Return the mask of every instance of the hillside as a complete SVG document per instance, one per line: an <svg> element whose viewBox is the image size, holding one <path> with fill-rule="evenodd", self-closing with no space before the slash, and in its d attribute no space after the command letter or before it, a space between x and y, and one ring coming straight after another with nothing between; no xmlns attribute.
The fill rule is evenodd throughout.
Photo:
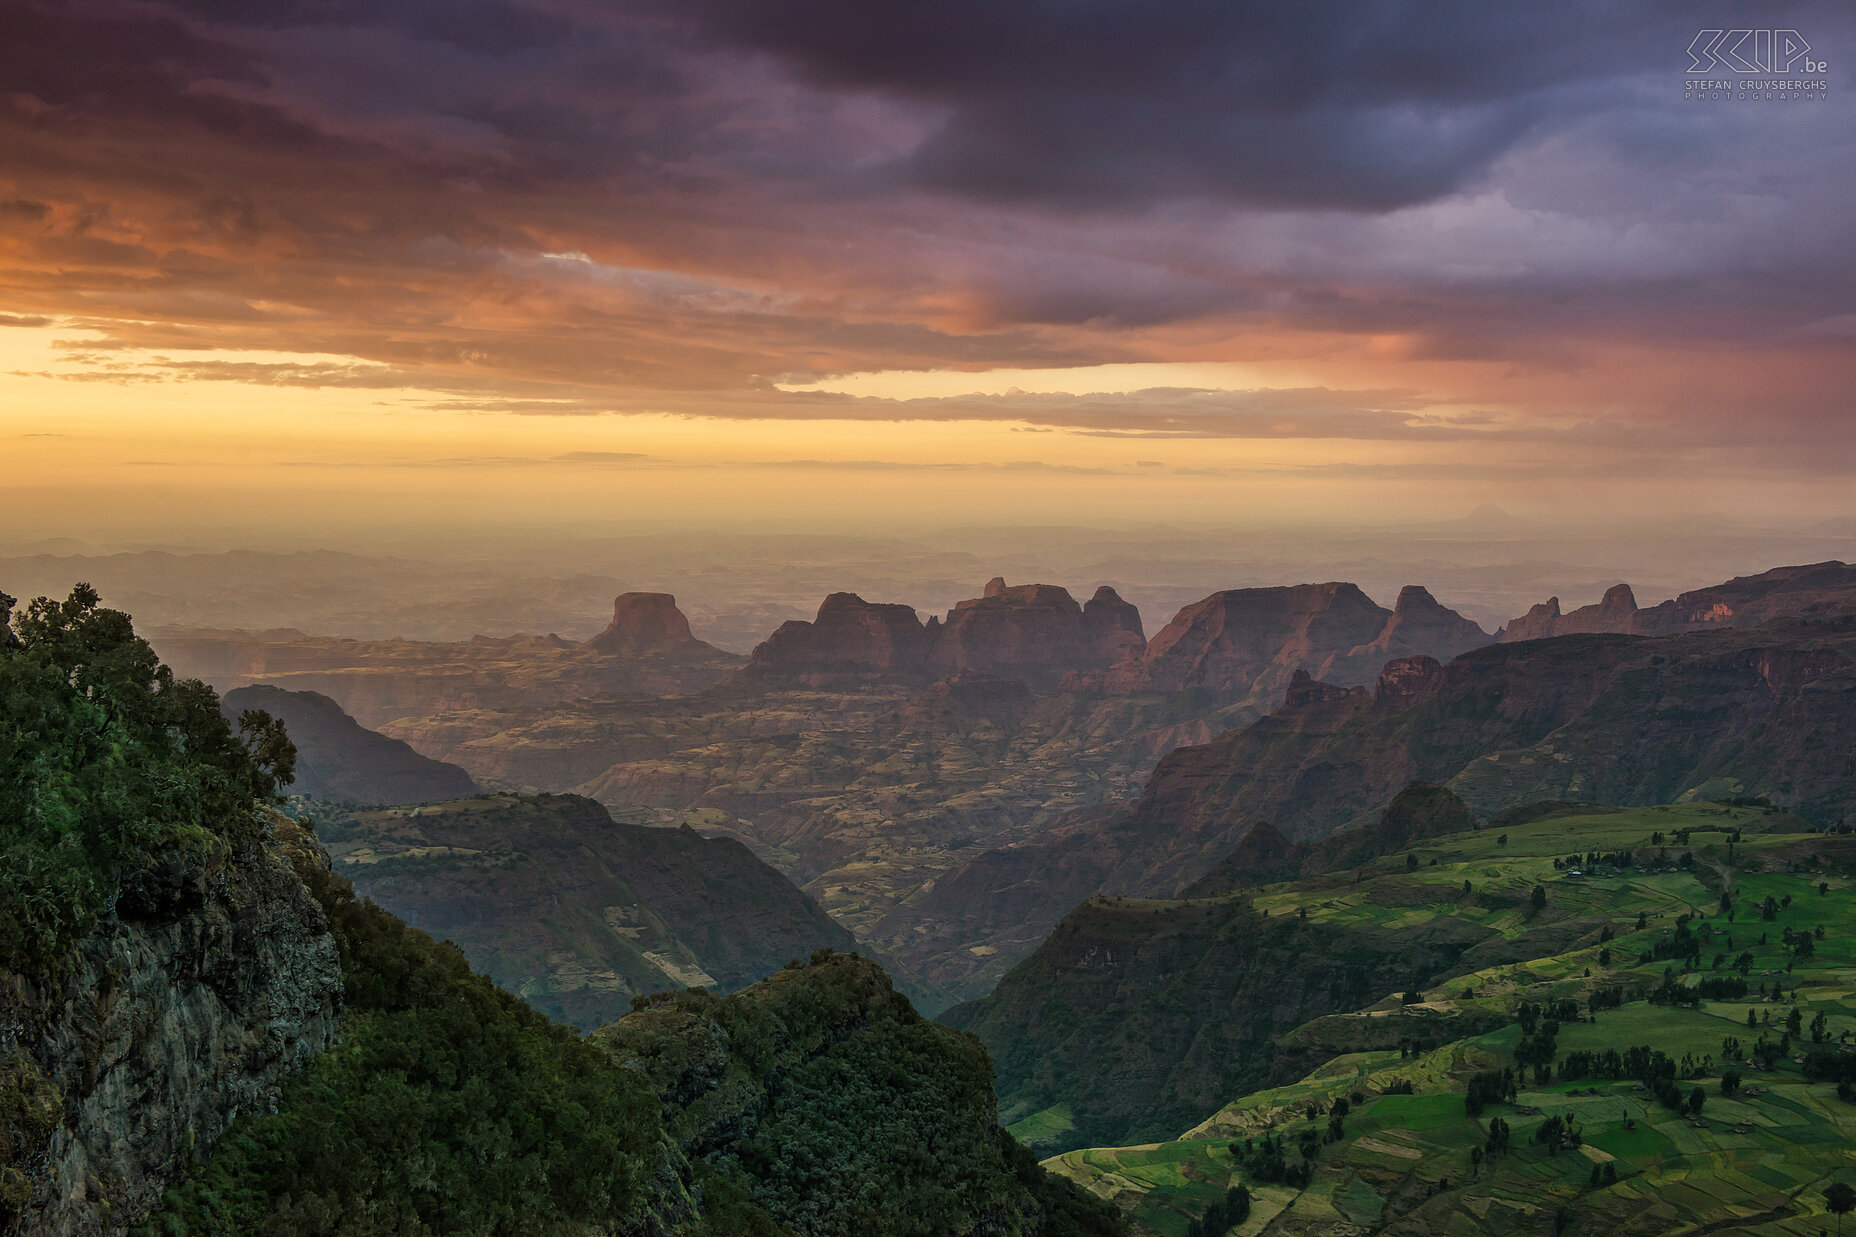
<svg viewBox="0 0 1856 1237"><path fill-rule="evenodd" d="M1030 1237L1110 1237L1120 1229L1114 1213L1043 1170L993 1122L987 1058L973 1041L920 1019L874 963L824 950L740 995L666 994L587 1041L471 972L461 953L364 902L309 855L300 868L339 944L346 1001L339 1041L278 1093L267 1113L245 1117L135 1231L137 1237L217 1234L657 1234L661 1237L845 1237L858 1232L955 1235L1014 1230Z"/></svg>
<svg viewBox="0 0 1856 1237"><path fill-rule="evenodd" d="M319 800L370 805L430 802L473 795L479 789L463 769L422 755L403 742L364 728L329 698L313 692L292 692L266 684L231 690L221 698L222 709L231 720L250 708L264 711L284 722L297 752L293 792Z"/></svg>
<svg viewBox="0 0 1856 1237"><path fill-rule="evenodd" d="M1732 1230L1810 1234L1829 1227L1824 1190L1843 1176L1856 1127L1856 1011L1856 837L1809 832L1797 816L1740 801L1557 815L1428 840L1350 872L1244 891L1221 900L1157 905L1157 922L1233 911L1395 939L1455 923L1488 934L1491 942L1409 993L1387 986L1353 1009L1312 1020L1276 1038L1271 1076L1155 1145L1068 1151L1046 1162L1127 1211L1139 1232L1178 1236L1237 1185L1253 1198L1244 1232L1646 1234ZM1057 1140L1070 1113L1058 1108L1027 1115L1017 1129Z"/></svg>
<svg viewBox="0 0 1856 1237"><path fill-rule="evenodd" d="M974 1039L923 1020L873 961L822 949L734 997L695 991L644 998L596 1043L548 1019L471 969L465 955L357 896L310 832L272 809L296 756L276 719L245 711L235 732L205 684L174 678L121 615L81 585L66 602L37 601L18 617L0 595L0 694L9 722L0 754L0 1235L121 1235L582 1235L829 1237L857 1233L1111 1237L1122 1229L1113 1212L1046 1172L994 1122L990 1064ZM684 891L692 902L726 894L724 844L706 844L716 886ZM640 880L681 878L640 856Z"/></svg>
<svg viewBox="0 0 1856 1237"><path fill-rule="evenodd" d="M327 842L337 870L369 897L408 923L459 945L472 964L549 1016L588 1028L624 1015L634 995L694 985L734 992L821 948L854 949L855 939L803 893L732 838L705 838L688 828L662 829L615 822L599 804L578 797L494 795L410 808L357 811L317 808L319 833ZM934 1009L945 1002L923 993Z"/></svg>
<svg viewBox="0 0 1856 1237"><path fill-rule="evenodd" d="M1252 829L1266 822L1290 840L1313 840L1364 822L1414 779L1446 785L1480 815L1535 800L1580 800L1624 806L1733 795L1766 795L1816 824L1835 824L1856 806L1856 616L1832 612L1821 617L1656 638L1585 634L1479 648L1443 665L1424 657L1389 663L1372 691L1294 681L1277 712L1201 745L1180 748L1161 760L1136 800L1113 810L1078 813L1041 833L982 853L911 905L911 917L927 927L898 952L918 970L945 983L971 972L973 949L987 949L995 966L1043 937L1075 902L1098 892L1171 896L1218 868ZM962 937L936 925L971 924L978 930Z"/></svg>

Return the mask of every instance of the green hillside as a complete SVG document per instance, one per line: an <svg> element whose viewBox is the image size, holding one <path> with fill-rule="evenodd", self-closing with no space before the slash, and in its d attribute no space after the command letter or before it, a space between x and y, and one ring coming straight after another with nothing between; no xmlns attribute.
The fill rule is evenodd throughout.
<svg viewBox="0 0 1856 1237"><path fill-rule="evenodd" d="M1239 1097L1171 1140L1138 1146L1067 1151L1046 1164L1128 1211L1138 1231L1181 1237L1236 1185L1253 1195L1249 1215L1234 1233L1664 1233L1734 1231L1811 1234L1833 1227L1823 1191L1851 1176L1856 1109L1856 837L1813 833L1788 814L1749 803L1703 803L1551 817L1423 841L1352 871L1230 894L1256 913L1395 937L1453 922L1478 925L1492 936L1420 992L1386 991L1357 1009L1312 1020L1275 1041L1276 1061L1307 1064L1296 1079ZM1029 1136L1052 1125L1052 1114L1031 1113L1014 1128ZM1491 1092L1475 1113L1468 1092Z"/></svg>

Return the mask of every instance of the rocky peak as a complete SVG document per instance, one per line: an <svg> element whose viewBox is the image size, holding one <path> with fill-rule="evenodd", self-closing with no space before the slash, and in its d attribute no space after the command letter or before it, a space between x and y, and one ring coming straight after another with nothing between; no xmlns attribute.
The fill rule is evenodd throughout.
<svg viewBox="0 0 1856 1237"><path fill-rule="evenodd" d="M687 618L677 607L675 597L669 593L629 592L615 598L613 617L607 628L587 643L602 652L624 655L664 652L698 643L692 635Z"/></svg>
<svg viewBox="0 0 1856 1237"><path fill-rule="evenodd" d="M1145 646L1143 624L1137 607L1121 598L1114 588L1106 584L1099 587L1083 608L1085 627L1089 630L1092 641L1102 648L1117 651L1116 662L1128 656L1138 655Z"/></svg>
<svg viewBox="0 0 1856 1237"><path fill-rule="evenodd" d="M1106 690L1119 693L1200 689L1273 696L1289 683L1295 669L1321 666L1335 653L1349 651L1378 637L1391 614L1371 601L1353 583L1330 583L1224 591L1183 608L1145 647L1140 655L1112 668L1099 680Z"/></svg>
<svg viewBox="0 0 1856 1237"><path fill-rule="evenodd" d="M1557 596L1530 609L1527 614L1511 622L1500 637L1504 643L1574 634L1607 633L1626 633L1636 630L1639 611L1632 591L1627 584L1620 583L1609 588L1600 602L1562 614Z"/></svg>
<svg viewBox="0 0 1856 1237"><path fill-rule="evenodd" d="M1627 583L1620 583L1607 590L1599 604L1599 609L1604 612L1614 614L1634 614L1638 608L1632 589Z"/></svg>
<svg viewBox="0 0 1856 1237"><path fill-rule="evenodd" d="M1141 644L1139 611L1106 586L1097 590L1087 607L1079 606L1066 588L1043 584L1008 586L1000 576L987 583L981 597L958 602L934 639L929 664L937 673L974 670L1053 683L1067 674L1104 668L1139 650Z"/></svg>
<svg viewBox="0 0 1856 1237"><path fill-rule="evenodd" d="M1321 679L1346 685L1362 685L1371 682L1389 660L1420 656L1448 660L1471 649L1490 643L1493 638L1472 621L1438 603L1425 587L1410 584L1401 590L1393 611L1380 633L1370 642L1331 657L1317 672Z"/></svg>
<svg viewBox="0 0 1856 1237"><path fill-rule="evenodd" d="M756 675L793 675L808 676L900 672L908 675L919 671L926 658L931 638L912 607L899 604L869 603L855 593L841 592L827 596L813 621L789 620L753 651L748 671Z"/></svg>
<svg viewBox="0 0 1856 1237"><path fill-rule="evenodd" d="M1545 638L1555 635L1561 615L1559 598L1553 597L1530 608L1527 613L1511 621L1503 630L1500 637L1501 642L1510 643Z"/></svg>

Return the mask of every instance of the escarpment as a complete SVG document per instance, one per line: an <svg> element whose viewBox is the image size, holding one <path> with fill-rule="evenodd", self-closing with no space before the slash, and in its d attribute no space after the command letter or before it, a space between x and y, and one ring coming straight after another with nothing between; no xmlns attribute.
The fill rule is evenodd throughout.
<svg viewBox="0 0 1856 1237"><path fill-rule="evenodd" d="M210 862L165 864L128 881L109 916L43 969L0 971L0 1111L22 1114L0 1142L0 1233L88 1235L125 1233L239 1116L274 1109L284 1082L334 1041L338 1023L342 976L327 919L300 879L301 867L327 862L312 838L291 821L273 814L260 837L233 840L227 853Z"/></svg>

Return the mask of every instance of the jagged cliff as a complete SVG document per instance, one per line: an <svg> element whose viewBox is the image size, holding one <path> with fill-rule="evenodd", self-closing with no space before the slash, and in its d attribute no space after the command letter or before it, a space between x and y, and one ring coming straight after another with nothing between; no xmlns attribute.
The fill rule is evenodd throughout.
<svg viewBox="0 0 1856 1237"><path fill-rule="evenodd" d="M1185 607L1139 654L1097 675L1079 676L1074 685L1117 693L1203 689L1253 700L1276 699L1298 671L1346 686L1369 683L1388 659L1419 654L1446 659L1492 640L1477 625L1441 605L1421 586L1406 586L1391 612L1377 605L1352 583L1328 583L1224 591Z"/></svg>
<svg viewBox="0 0 1856 1237"><path fill-rule="evenodd" d="M288 819L272 815L262 836L238 841L214 863L167 865L134 878L121 892L113 911L66 954L33 971L0 971L0 1111L9 1127L0 1143L0 1233L87 1235L123 1233L240 1115L273 1110L285 1081L334 1040L342 986L327 919L301 882L295 865L314 861L314 842Z"/></svg>
<svg viewBox="0 0 1856 1237"><path fill-rule="evenodd" d="M1619 583L1608 589L1598 603L1562 614L1558 597L1552 597L1510 622L1499 636L1504 643L1575 634L1629 634L1659 636L1714 629L1751 627L1780 617L1847 608L1856 602L1856 567L1836 561L1783 567L1686 593L1652 607L1639 608L1630 585Z"/></svg>

